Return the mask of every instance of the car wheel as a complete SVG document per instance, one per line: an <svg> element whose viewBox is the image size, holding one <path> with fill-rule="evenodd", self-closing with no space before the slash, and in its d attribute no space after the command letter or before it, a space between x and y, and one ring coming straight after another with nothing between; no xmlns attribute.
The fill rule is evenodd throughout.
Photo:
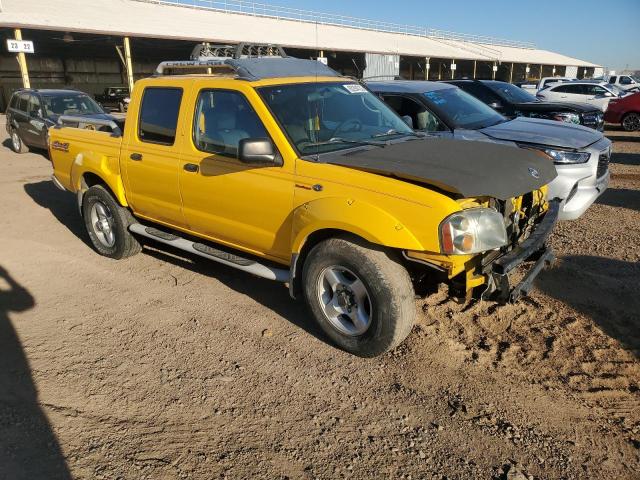
<svg viewBox="0 0 640 480"><path fill-rule="evenodd" d="M316 321L329 338L341 348L355 355L363 357L374 357L394 348L406 338L412 329L416 315L413 286L407 270L385 251L358 241L352 241L341 238L334 238L319 243L309 253L304 264L302 277L305 299Z"/></svg>
<svg viewBox="0 0 640 480"><path fill-rule="evenodd" d="M21 154L28 152L28 147L24 143L16 130L11 130L11 147L14 152Z"/></svg>
<svg viewBox="0 0 640 480"><path fill-rule="evenodd" d="M136 222L129 210L119 205L107 189L99 184L88 189L83 196L82 209L85 225L93 246L99 254L115 259L122 259L136 254L141 251L141 245L128 229L130 225Z"/></svg>
<svg viewBox="0 0 640 480"><path fill-rule="evenodd" d="M622 122L622 126L624 130L629 131L635 131L640 129L640 113L629 113L623 118Z"/></svg>

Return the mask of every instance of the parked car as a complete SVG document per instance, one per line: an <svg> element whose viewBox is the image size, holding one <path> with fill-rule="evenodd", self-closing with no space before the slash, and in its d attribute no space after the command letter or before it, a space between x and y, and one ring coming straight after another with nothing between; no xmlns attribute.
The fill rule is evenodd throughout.
<svg viewBox="0 0 640 480"><path fill-rule="evenodd" d="M612 75L604 77L604 81L626 91L635 92L640 91L640 78L633 75Z"/></svg>
<svg viewBox="0 0 640 480"><path fill-rule="evenodd" d="M6 126L7 132L11 139L11 148L18 153L24 153L31 147L47 149L49 129L57 123L61 115L72 115L76 117L75 126L94 128L94 124L83 122L83 119L98 119L115 120L112 116L108 115L90 96L82 92L74 90L30 89L22 89L15 92L10 99L9 106L6 112Z"/></svg>
<svg viewBox="0 0 640 480"><path fill-rule="evenodd" d="M568 77L555 76L553 77L543 77L536 83L523 82L517 83L515 85L528 91L534 94L538 91L547 87L555 83L568 82L576 79Z"/></svg>
<svg viewBox="0 0 640 480"><path fill-rule="evenodd" d="M620 98L615 98L610 101L609 106L605 114L605 120L610 123L618 123L627 131L635 131L640 130L640 92L639 92Z"/></svg>
<svg viewBox="0 0 640 480"><path fill-rule="evenodd" d="M130 97L130 93L128 87L108 87L104 89L103 94L95 94L95 100L103 106L103 108L117 110L124 113L128 107Z"/></svg>
<svg viewBox="0 0 640 480"><path fill-rule="evenodd" d="M613 85L608 84L603 81L599 82L595 81L574 81L572 82L562 83L550 86L538 92L536 97L544 101L567 102L571 103L580 102L587 103L599 109L600 111L605 112L609 103L612 98L618 98L624 96L626 92Z"/></svg>
<svg viewBox="0 0 640 480"><path fill-rule="evenodd" d="M601 131L604 127L604 117L602 111L590 105L583 103L550 102L542 101L524 90L506 82L491 80L465 80L451 80L446 82L462 89L480 100L508 118L525 117L546 119L578 124Z"/></svg>
<svg viewBox="0 0 640 480"><path fill-rule="evenodd" d="M156 76L137 81L122 135L68 128L53 129L50 140L55 184L77 194L88 235L97 253L117 260L140 252L139 235L258 276L287 283L293 296L303 295L317 324L339 347L360 356L375 356L397 346L411 331L415 316L415 294L425 285L449 284L452 295L470 299L473 294L512 302L529 290L532 280L554 256L545 243L558 217L558 203L546 200L546 185L557 176L553 163L533 151L488 143L429 138L411 130L396 113L363 86L316 61L291 58L243 58L244 45L229 57L160 64ZM526 277L516 286L510 285L508 273L528 259L533 261ZM181 68L214 70L204 75L163 75Z"/></svg>
<svg viewBox="0 0 640 480"><path fill-rule="evenodd" d="M562 199L559 217L562 221L579 218L587 209L607 188L609 181L608 163L611 153L611 141L595 130L576 125L547 120L519 117L509 120L477 99L458 88L445 83L422 81L390 81L386 82L369 82L368 87L377 94L400 115L411 117L415 129L438 137L506 143L543 152L553 159L559 176L548 185L549 197Z"/></svg>

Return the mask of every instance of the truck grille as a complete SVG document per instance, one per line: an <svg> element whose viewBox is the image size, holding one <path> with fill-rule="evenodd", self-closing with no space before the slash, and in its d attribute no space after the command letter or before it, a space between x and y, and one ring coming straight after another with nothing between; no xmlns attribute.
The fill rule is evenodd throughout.
<svg viewBox="0 0 640 480"><path fill-rule="evenodd" d="M610 151L608 150L600 153L597 168L597 178L599 179L607 173L610 160Z"/></svg>
<svg viewBox="0 0 640 480"><path fill-rule="evenodd" d="M590 112L582 115L582 122L584 126L595 129L599 131L603 131L604 127L604 115L599 112Z"/></svg>

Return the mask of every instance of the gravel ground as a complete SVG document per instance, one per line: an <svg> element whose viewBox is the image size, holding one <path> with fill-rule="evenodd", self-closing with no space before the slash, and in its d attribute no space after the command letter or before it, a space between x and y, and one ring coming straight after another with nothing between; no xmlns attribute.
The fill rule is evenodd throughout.
<svg viewBox="0 0 640 480"><path fill-rule="evenodd" d="M0 322L0 479L347 478L527 479L640 478L640 135L611 130L608 135L616 141L610 190L580 220L559 225L552 241L560 257L555 266L541 275L531 297L513 306L497 307L483 302L465 308L445 299L443 292L416 304L422 313L410 338L395 351L374 360L357 359L330 346L314 326L302 303L290 301L286 287L160 248L146 248L142 254L118 263L92 252L72 195L57 190L49 180L51 165L40 151L19 156L9 151L4 126L0 125Z"/></svg>

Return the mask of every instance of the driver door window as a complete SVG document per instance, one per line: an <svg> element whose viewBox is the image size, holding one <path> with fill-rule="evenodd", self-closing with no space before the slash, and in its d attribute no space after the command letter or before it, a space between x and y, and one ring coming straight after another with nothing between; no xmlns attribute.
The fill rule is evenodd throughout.
<svg viewBox="0 0 640 480"><path fill-rule="evenodd" d="M208 90L200 93L197 103L194 130L194 143L199 150L233 158L237 157L239 140L250 138L269 138L260 120L243 95L238 92L219 90Z"/></svg>
<svg viewBox="0 0 640 480"><path fill-rule="evenodd" d="M425 107L409 97L397 95L382 95L385 102L402 117L407 116L411 117L414 129L427 132L437 132L447 130L446 126L430 111Z"/></svg>

